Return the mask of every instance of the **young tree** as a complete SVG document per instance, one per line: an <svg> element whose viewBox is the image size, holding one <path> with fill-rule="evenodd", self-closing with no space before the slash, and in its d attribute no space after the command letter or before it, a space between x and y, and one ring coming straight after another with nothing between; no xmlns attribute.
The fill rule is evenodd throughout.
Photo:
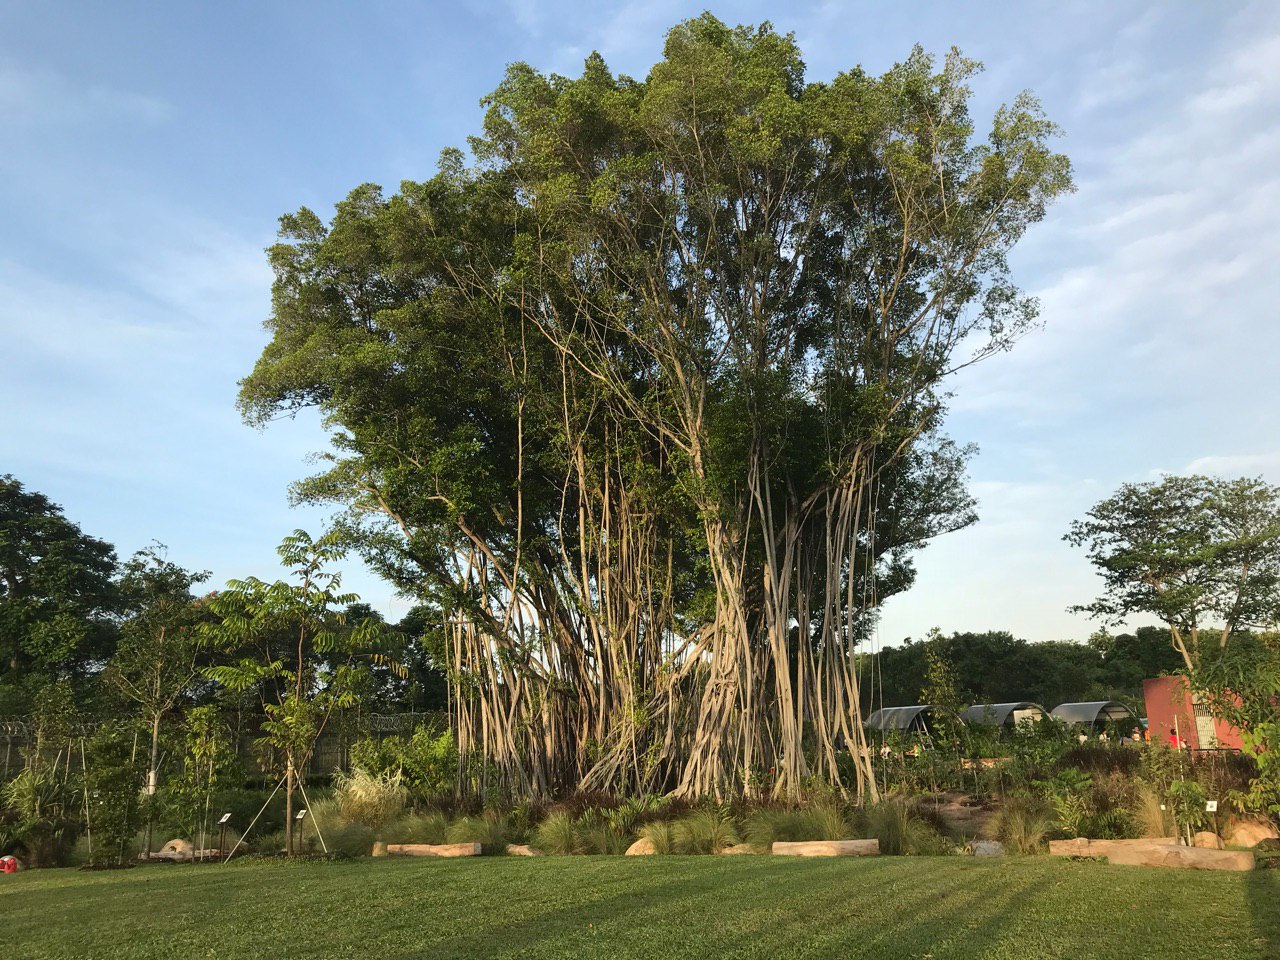
<svg viewBox="0 0 1280 960"><path fill-rule="evenodd" d="M343 609L359 601L357 595L340 592L340 575L325 568L344 553L333 534L314 539L300 529L283 541L278 551L283 563L290 568L295 582L267 583L256 578L229 581L227 589L211 598L210 605L217 622L206 627L206 637L224 654L237 662L205 668L206 675L234 692L257 691L263 705L263 741L284 764L286 791L286 849L291 856L294 850L294 795L318 739L335 710L355 706L368 683L368 664L393 665L387 649L394 635L373 617L350 623Z"/></svg>
<svg viewBox="0 0 1280 960"><path fill-rule="evenodd" d="M1064 539L1087 550L1104 581L1104 593L1091 604L1070 608L1118 624L1136 615L1153 615L1168 626L1173 647L1191 675L1207 660L1202 637L1208 631L1214 650L1224 649L1233 633L1255 627L1268 627L1280 620L1280 489L1255 478L1226 480L1200 476L1170 476L1157 483L1125 484L1112 497L1095 505L1084 520L1076 521Z"/></svg>
<svg viewBox="0 0 1280 960"><path fill-rule="evenodd" d="M27 491L13 476L0 475L0 713L23 713L38 688L61 679L81 680L108 659L115 641L114 615L119 611L119 596L112 579L117 564L113 546L87 535L64 515L61 508L39 493Z"/></svg>
<svg viewBox="0 0 1280 960"><path fill-rule="evenodd" d="M598 54L572 79L514 64L491 97L470 170L459 151L445 152L438 175L388 198L373 184L353 190L328 225L309 209L281 219L270 342L241 391L245 416L261 424L282 411L317 405L335 428L332 470L297 487L300 499L347 504L350 540L406 593L443 611L447 623L452 713L461 751L476 751L512 790L536 794L571 788L736 793L772 766L778 793L798 792L815 774L858 794L874 790L852 653L879 602L911 585L913 551L974 518L963 480L967 451L941 436L947 374L1007 347L1033 325L1036 306L1009 281L1007 252L1070 184L1069 163L1048 146L1056 130L1028 95L999 111L981 142L968 109L968 80L979 68L953 51L940 66L918 49L880 78L855 68L828 82L808 82L795 40L766 26L731 28L708 14L671 29L661 59L642 81L613 74Z"/></svg>
<svg viewBox="0 0 1280 960"><path fill-rule="evenodd" d="M1273 632L1241 637L1227 648L1223 655L1206 664L1193 679L1195 686L1208 694L1214 714L1232 724L1240 733L1244 751L1258 763L1258 776L1252 780L1241 799L1245 806L1274 815L1280 814L1280 635Z"/></svg>
<svg viewBox="0 0 1280 960"><path fill-rule="evenodd" d="M207 615L191 592L192 586L208 579L208 572L191 573L166 559L160 545L137 553L125 566L119 585L123 601L130 612L121 627L117 649L106 670L107 681L138 708L151 733L145 791L154 800L158 786L158 770L162 722L188 693L199 672L201 640L196 627ZM143 852L150 855L154 814L154 802L148 806Z"/></svg>

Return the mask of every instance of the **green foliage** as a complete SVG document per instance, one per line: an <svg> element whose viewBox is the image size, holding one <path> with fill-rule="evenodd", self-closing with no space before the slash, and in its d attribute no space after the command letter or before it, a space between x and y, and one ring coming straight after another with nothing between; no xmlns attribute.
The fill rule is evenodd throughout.
<svg viewBox="0 0 1280 960"><path fill-rule="evenodd" d="M143 821L141 790L144 768L141 758L135 755L135 731L104 723L86 743L86 771L84 777L84 788L86 800L86 829L90 842L90 862L94 865L121 866L134 856L133 841Z"/></svg>
<svg viewBox="0 0 1280 960"><path fill-rule="evenodd" d="M930 538L974 520L963 472L968 451L942 436L946 371L1005 349L1034 325L1037 305L1010 282L1008 252L1071 184L1070 163L1050 147L1057 130L1027 93L999 110L982 138L967 107L976 64L953 51L940 63L918 48L880 77L852 68L828 82L808 82L796 40L769 27L730 27L707 13L669 31L661 60L640 80L615 74L594 54L577 77L549 75L516 63L489 97L470 168L459 150L445 152L437 175L387 196L373 183L354 188L328 222L306 207L280 219L269 343L240 390L241 411L252 423L315 407L334 430L326 471L294 488L297 500L347 507L339 532L384 576L479 639L449 674L463 702L487 697L491 722L476 731L506 782L552 790L583 784L639 794L675 782L686 795L743 787L752 765L730 757L730 746L760 736L790 700L764 697L741 731L708 733L724 742L697 748L716 763L670 748L669 726L648 707L685 699L659 657L636 657L645 670L600 695L600 702L638 702L627 736L589 750L579 663L606 658L594 645L625 621L635 636L726 637L725 622L742 624L741 650L764 650L774 670L796 669L803 644L772 644L762 631L786 633L799 610L761 618L738 610L773 544L789 538L805 556L822 557L837 513L849 509L860 527L836 538L835 575L810 570L812 610L831 604L824 644L856 644L834 626L858 619L846 598L899 593L915 578L910 555ZM797 731L795 745L766 760L794 791L806 743ZM626 612L595 602L607 592Z"/></svg>
<svg viewBox="0 0 1280 960"><path fill-rule="evenodd" d="M1280 813L1280 634L1266 633L1237 639L1231 643L1221 656L1206 665L1193 678L1195 686L1204 691L1215 716L1224 719L1239 731L1243 749L1257 764L1257 774L1245 790L1236 792L1231 799L1243 808L1275 814Z"/></svg>
<svg viewBox="0 0 1280 960"><path fill-rule="evenodd" d="M239 763L231 744L230 733L217 705L205 704L188 710L184 723L180 772L170 780L161 796L166 800L169 822L177 827L181 835L195 842L208 837L210 812L222 784L233 779L239 771ZM223 809L217 813L233 812L233 818L240 828L247 828L253 813ZM220 798L219 806L227 806Z"/></svg>
<svg viewBox="0 0 1280 960"><path fill-rule="evenodd" d="M1280 620L1280 489L1253 478L1227 480L1200 476L1170 476L1158 482L1123 485L1112 497L1095 505L1084 520L1076 521L1064 539L1085 549L1104 580L1105 593L1093 603L1075 608L1110 622L1121 622L1137 615L1153 615L1169 626L1173 644L1190 673L1208 664L1214 649L1224 647L1231 635L1249 627L1269 627ZM1209 628L1213 646L1201 648L1201 632Z"/></svg>
<svg viewBox="0 0 1280 960"><path fill-rule="evenodd" d="M348 624L343 609L357 601L356 595L340 593L341 576L325 569L345 551L332 534L314 540L300 529L284 540L278 550L283 563L291 568L295 583L280 581L269 584L255 578L232 582L209 602L216 620L204 626L205 640L230 661L204 669L205 675L233 693L257 692L263 703L262 744L285 772L287 804L291 805L299 771L305 767L321 731L335 711L356 706L368 682L370 664L395 665L386 652L392 638L379 621L371 618ZM293 821L286 816L286 836L292 836Z"/></svg>
<svg viewBox="0 0 1280 960"><path fill-rule="evenodd" d="M56 764L39 766L28 766L3 787L4 805L12 811L13 819L6 825L7 847L20 851L31 866L59 866L64 862L74 842L79 824L79 792Z"/></svg>
<svg viewBox="0 0 1280 960"><path fill-rule="evenodd" d="M121 606L119 592L112 578L117 566L113 546L83 533L77 525L65 517L61 508L39 493L28 491L11 475L0 475L0 612L0 717L26 713L39 689L64 678L74 682L83 701L93 700L96 690L83 681L113 652L116 636L115 617Z"/></svg>
<svg viewBox="0 0 1280 960"><path fill-rule="evenodd" d="M352 744L349 754L351 764L378 776L399 775L414 801L428 803L453 794L457 784L459 758L453 732L422 724L417 726L409 737L394 736L361 739Z"/></svg>
<svg viewBox="0 0 1280 960"><path fill-rule="evenodd" d="M583 854L616 856L624 854L630 843L627 835L613 827L603 818L587 817L575 825L578 850Z"/></svg>
<svg viewBox="0 0 1280 960"><path fill-rule="evenodd" d="M669 798L655 795L625 798L616 808L600 810L601 814L612 828L625 835L634 835L641 824L663 815L670 803Z"/></svg>
<svg viewBox="0 0 1280 960"><path fill-rule="evenodd" d="M1178 779L1171 782L1166 793L1166 805L1170 808L1172 815L1179 827L1185 831L1196 832L1203 828L1208 821L1208 817L1205 808L1208 797L1204 788L1196 779Z"/></svg>

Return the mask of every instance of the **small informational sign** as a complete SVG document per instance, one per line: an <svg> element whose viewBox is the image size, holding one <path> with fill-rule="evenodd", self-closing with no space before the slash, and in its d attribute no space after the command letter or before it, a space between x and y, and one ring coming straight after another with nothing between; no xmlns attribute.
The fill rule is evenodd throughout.
<svg viewBox="0 0 1280 960"><path fill-rule="evenodd" d="M1159 809L1163 811L1167 809L1167 808L1166 804L1162 803L1159 805Z"/></svg>
<svg viewBox="0 0 1280 960"><path fill-rule="evenodd" d="M1206 802L1205 812L1216 813L1218 809L1218 800L1210 800Z"/></svg>
<svg viewBox="0 0 1280 960"><path fill-rule="evenodd" d="M219 825L223 825L228 823L231 818L232 814L230 813L225 813L218 822Z"/></svg>
<svg viewBox="0 0 1280 960"><path fill-rule="evenodd" d="M295 817L295 820L300 821L306 816L308 812L306 808L299 810Z"/></svg>

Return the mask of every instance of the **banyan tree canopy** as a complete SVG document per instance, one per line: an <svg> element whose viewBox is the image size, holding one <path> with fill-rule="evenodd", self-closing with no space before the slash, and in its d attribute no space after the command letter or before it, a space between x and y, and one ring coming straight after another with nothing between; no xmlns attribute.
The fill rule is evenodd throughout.
<svg viewBox="0 0 1280 960"><path fill-rule="evenodd" d="M884 708L874 711L865 722L868 727L885 732L930 732L930 715L935 708L931 705L912 705Z"/></svg>
<svg viewBox="0 0 1280 960"><path fill-rule="evenodd" d="M1042 706L1032 702L1012 702L993 704L979 704L967 707L962 718L971 723L999 726L1014 726L1023 720L1039 720L1047 713Z"/></svg>
<svg viewBox="0 0 1280 960"><path fill-rule="evenodd" d="M1054 708L1050 715L1067 723L1092 726L1099 722L1122 720L1134 718L1133 712L1121 702L1113 700L1062 704Z"/></svg>

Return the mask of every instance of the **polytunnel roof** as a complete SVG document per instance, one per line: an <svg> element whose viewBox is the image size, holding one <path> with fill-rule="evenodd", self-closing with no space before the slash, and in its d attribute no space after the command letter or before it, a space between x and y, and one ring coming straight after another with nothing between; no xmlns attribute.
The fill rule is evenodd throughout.
<svg viewBox="0 0 1280 960"><path fill-rule="evenodd" d="M1051 716L1069 723L1093 724L1099 720L1117 720L1134 717L1133 712L1121 702L1112 700L1062 704L1051 710Z"/></svg>
<svg viewBox="0 0 1280 960"><path fill-rule="evenodd" d="M868 717L866 725L875 729L903 731L909 729L920 715L926 711L933 709L932 705L914 705L884 708L875 711Z"/></svg>
<svg viewBox="0 0 1280 960"><path fill-rule="evenodd" d="M982 724L1001 725L1007 723L1011 715L1019 710L1034 709L1043 714L1047 712L1041 705L1031 702L1012 702L995 704L979 704L968 707L963 713L964 719L970 722Z"/></svg>

